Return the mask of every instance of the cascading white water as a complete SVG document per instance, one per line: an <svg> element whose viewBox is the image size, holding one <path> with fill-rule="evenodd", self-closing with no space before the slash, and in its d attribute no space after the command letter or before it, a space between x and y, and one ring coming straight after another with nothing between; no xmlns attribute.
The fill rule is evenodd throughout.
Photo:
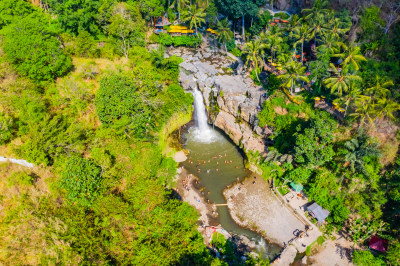
<svg viewBox="0 0 400 266"><path fill-rule="evenodd" d="M208 124L207 120L207 116L205 107L202 94L201 93L198 89L195 89L193 93L194 95L195 112L196 116L195 121L196 119L196 126L194 134L195 137L198 141L210 143L216 140L217 136Z"/></svg>

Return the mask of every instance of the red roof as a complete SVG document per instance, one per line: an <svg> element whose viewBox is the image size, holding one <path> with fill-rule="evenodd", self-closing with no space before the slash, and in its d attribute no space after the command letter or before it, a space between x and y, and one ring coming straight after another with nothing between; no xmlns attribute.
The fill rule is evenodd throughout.
<svg viewBox="0 0 400 266"><path fill-rule="evenodd" d="M387 242L387 240L382 239L376 236L372 236L369 242L369 248L374 250L382 252L386 252Z"/></svg>

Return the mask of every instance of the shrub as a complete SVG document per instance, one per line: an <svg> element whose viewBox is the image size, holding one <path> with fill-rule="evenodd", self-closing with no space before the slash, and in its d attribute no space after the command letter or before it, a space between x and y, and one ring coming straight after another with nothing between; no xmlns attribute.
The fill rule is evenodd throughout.
<svg viewBox="0 0 400 266"><path fill-rule="evenodd" d="M60 182L59 186L67 191L67 198L73 203L77 202L79 204L85 207L90 207L99 195L100 193L102 184L101 169L100 167L90 160L81 157L75 156L69 159L66 163L62 172L62 178Z"/></svg>
<svg viewBox="0 0 400 266"><path fill-rule="evenodd" d="M260 69L257 69L257 74L255 69L254 68L250 73L250 76L256 85L261 85L261 82L259 81Z"/></svg>
<svg viewBox="0 0 400 266"><path fill-rule="evenodd" d="M379 265L387 265L382 260L373 256L370 251L362 250L358 250L354 252L353 257L353 263L358 266L367 266L374 265L378 266Z"/></svg>
<svg viewBox="0 0 400 266"><path fill-rule="evenodd" d="M283 12L278 12L280 13L277 13L273 16L281 19L285 19L284 20L289 18L290 16L287 14Z"/></svg>
<svg viewBox="0 0 400 266"><path fill-rule="evenodd" d="M232 39L226 43L227 50L230 52L235 48L235 41L236 40Z"/></svg>
<svg viewBox="0 0 400 266"><path fill-rule="evenodd" d="M5 144L11 140L13 133L14 123L12 118L6 115L3 115L1 112L0 115L0 145L1 145Z"/></svg>
<svg viewBox="0 0 400 266"><path fill-rule="evenodd" d="M32 15L8 26L3 30L4 38L3 47L8 59L15 67L19 74L26 76L37 82L44 81L48 81L54 79L63 75L69 71L72 65L71 60L63 51L60 43L56 36L50 31L44 19Z"/></svg>
<svg viewBox="0 0 400 266"><path fill-rule="evenodd" d="M171 35L167 34L160 33L158 37L158 42L163 45L168 46L172 46L170 45L177 46L182 46L195 47L202 43L202 38L198 36L193 35L191 36L181 35L183 36L176 36L172 37Z"/></svg>
<svg viewBox="0 0 400 266"><path fill-rule="evenodd" d="M229 51L235 56L240 57L242 55L242 51L239 49L235 47L235 48L231 50L233 51Z"/></svg>
<svg viewBox="0 0 400 266"><path fill-rule="evenodd" d="M100 88L96 96L95 103L97 115L104 126L115 128L121 133L128 131L139 137L148 134L153 127L152 114L151 106L146 106L143 101L143 96L135 86L131 79L125 76L114 74L101 78Z"/></svg>
<svg viewBox="0 0 400 266"><path fill-rule="evenodd" d="M56 158L70 152L76 151L82 141L84 133L82 131L79 127L79 124L69 124L66 119L60 116L51 117L47 116L40 122L31 122L25 127L29 137L25 143L17 148L16 153L30 162L37 164L49 165L53 164Z"/></svg>

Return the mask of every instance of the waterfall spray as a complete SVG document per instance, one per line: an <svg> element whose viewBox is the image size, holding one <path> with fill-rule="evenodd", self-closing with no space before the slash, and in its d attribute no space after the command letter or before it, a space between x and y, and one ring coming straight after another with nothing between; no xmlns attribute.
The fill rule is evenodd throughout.
<svg viewBox="0 0 400 266"><path fill-rule="evenodd" d="M195 89L193 93L194 97L195 111L196 117L195 115L196 125L196 137L199 141L204 142L211 142L215 141L216 134L215 136L215 134L210 128L207 121L208 121L205 107L202 94L201 94L200 90L196 89Z"/></svg>

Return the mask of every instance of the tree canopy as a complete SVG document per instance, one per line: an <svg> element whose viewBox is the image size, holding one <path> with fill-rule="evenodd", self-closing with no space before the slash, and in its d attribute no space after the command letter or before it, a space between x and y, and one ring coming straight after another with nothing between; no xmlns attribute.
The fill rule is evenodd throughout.
<svg viewBox="0 0 400 266"><path fill-rule="evenodd" d="M70 70L72 65L71 60L64 52L61 47L61 44L57 37L48 26L45 18L38 17L35 13L10 25L3 29L3 49L9 59L14 65L16 69L21 75L26 76L37 82L52 80L65 74Z"/></svg>

